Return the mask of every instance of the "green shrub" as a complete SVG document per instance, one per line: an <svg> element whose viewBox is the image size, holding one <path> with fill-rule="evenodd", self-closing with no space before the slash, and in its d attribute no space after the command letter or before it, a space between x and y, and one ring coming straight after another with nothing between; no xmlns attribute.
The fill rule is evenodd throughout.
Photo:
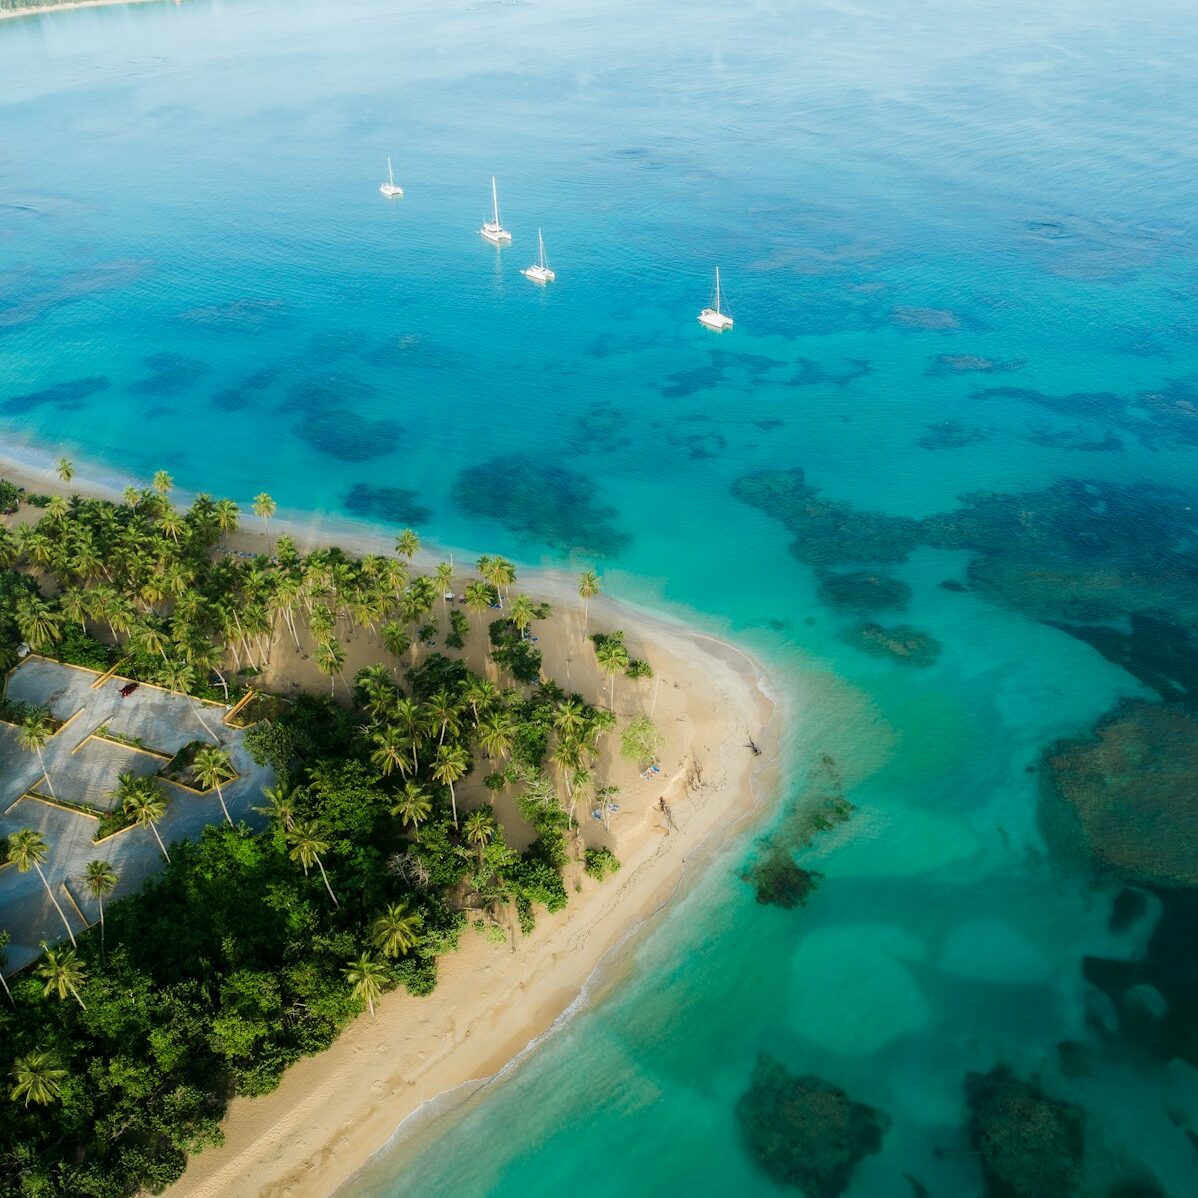
<svg viewBox="0 0 1198 1198"><path fill-rule="evenodd" d="M608 876L618 871L621 867L619 860L608 847L586 849L584 869L587 874L598 881L602 881Z"/></svg>

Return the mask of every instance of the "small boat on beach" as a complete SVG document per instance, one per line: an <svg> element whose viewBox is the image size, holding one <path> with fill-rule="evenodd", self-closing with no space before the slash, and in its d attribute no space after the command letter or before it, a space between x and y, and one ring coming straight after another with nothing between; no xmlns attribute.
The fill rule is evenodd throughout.
<svg viewBox="0 0 1198 1198"><path fill-rule="evenodd" d="M388 155L387 162L388 179L380 185L379 190L382 195L387 198L402 198L404 193L402 187L395 184L391 160Z"/></svg>
<svg viewBox="0 0 1198 1198"><path fill-rule="evenodd" d="M710 306L702 310L698 317L698 321L706 327L714 331L724 331L732 328L734 323L733 319L721 311L721 299L720 274L718 266L715 270L714 291Z"/></svg>
<svg viewBox="0 0 1198 1198"><path fill-rule="evenodd" d="M479 231L485 239L498 246L511 243L512 239L510 233L504 229L501 223L498 205L496 180L493 175L492 181L493 203L493 215L491 220L485 222Z"/></svg>
<svg viewBox="0 0 1198 1198"><path fill-rule="evenodd" d="M539 284L544 284L555 279L555 272L546 264L542 234L538 228L538 262L531 266L520 271L525 277Z"/></svg>

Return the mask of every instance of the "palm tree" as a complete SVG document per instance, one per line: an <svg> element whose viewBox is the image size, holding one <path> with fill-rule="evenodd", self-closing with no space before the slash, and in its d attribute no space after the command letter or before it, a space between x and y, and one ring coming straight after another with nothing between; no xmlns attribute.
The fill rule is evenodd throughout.
<svg viewBox="0 0 1198 1198"><path fill-rule="evenodd" d="M69 484L74 477L75 471L72 463L65 457L61 457L57 463L56 472L60 480L65 484Z"/></svg>
<svg viewBox="0 0 1198 1198"><path fill-rule="evenodd" d="M153 476L152 485L153 490L160 496L165 498L174 486L174 481L171 475L165 470L157 470Z"/></svg>
<svg viewBox="0 0 1198 1198"><path fill-rule="evenodd" d="M406 528L395 538L395 551L410 561L420 549L420 539L417 533L411 528Z"/></svg>
<svg viewBox="0 0 1198 1198"><path fill-rule="evenodd" d="M555 712L553 719L553 726L559 735L568 738L579 734L585 721L585 711L583 703L575 696L562 702Z"/></svg>
<svg viewBox="0 0 1198 1198"><path fill-rule="evenodd" d="M396 702L393 709L393 717L406 732L413 759L413 771L419 769L417 753L421 741L427 730L425 714L417 702L409 698L403 698Z"/></svg>
<svg viewBox="0 0 1198 1198"><path fill-rule="evenodd" d="M166 662L158 673L166 687L187 699L189 707L206 732L215 743L219 744L219 738L200 713L200 704L188 694L195 681L195 670L188 662Z"/></svg>
<svg viewBox="0 0 1198 1198"><path fill-rule="evenodd" d="M330 694L335 693L335 677L342 672L346 659L346 655L344 650L337 640L330 639L317 645L315 662L319 671L330 677Z"/></svg>
<svg viewBox="0 0 1198 1198"><path fill-rule="evenodd" d="M230 756L226 750L211 745L197 751L193 763L193 771L202 788L207 791L215 787L222 810L228 824L232 826L232 821L223 797L222 783L236 777Z"/></svg>
<svg viewBox="0 0 1198 1198"><path fill-rule="evenodd" d="M214 511L216 523L223 537L227 538L237 528L239 517L239 508L235 502L227 498L217 501Z"/></svg>
<svg viewBox="0 0 1198 1198"><path fill-rule="evenodd" d="M443 612L443 618L447 618L447 596L452 594L454 575L454 568L452 564L447 562L442 562L435 567L434 574L438 590L442 598Z"/></svg>
<svg viewBox="0 0 1198 1198"><path fill-rule="evenodd" d="M486 809L478 809L468 814L463 823L464 839L477 851L481 867L483 850L494 836L496 831L496 826L492 813Z"/></svg>
<svg viewBox="0 0 1198 1198"><path fill-rule="evenodd" d="M418 829L420 823L431 814L432 806L427 790L416 781L408 781L396 796L391 808L391 814L400 818L405 826L410 826L414 829Z"/></svg>
<svg viewBox="0 0 1198 1198"><path fill-rule="evenodd" d="M384 776L388 776L397 768L402 772L406 772L408 762L407 755L409 744L407 737L399 727L389 725L375 732L373 740L376 747L371 754L371 762Z"/></svg>
<svg viewBox="0 0 1198 1198"><path fill-rule="evenodd" d="M151 830L166 861L170 863L169 854L158 831L157 823L165 815L167 803L165 792L160 782L153 778L139 778L127 771L119 775L116 795L122 799L122 810L139 826Z"/></svg>
<svg viewBox="0 0 1198 1198"><path fill-rule="evenodd" d="M39 712L25 717L18 729L17 736L20 747L26 751L35 750L44 777L52 797L57 799L51 780L45 765L42 749L53 736L46 713Z"/></svg>
<svg viewBox="0 0 1198 1198"><path fill-rule="evenodd" d="M397 657L402 656L411 647L412 637L400 622L392 620L383 625L381 633L384 646L388 652Z"/></svg>
<svg viewBox="0 0 1198 1198"><path fill-rule="evenodd" d="M41 866L48 856L48 846L44 838L35 829L23 828L10 835L8 854L11 861L15 863L19 872L26 873L31 866L36 870L49 898L59 915L71 941L72 945L76 944L72 929L62 909L54 895L42 870Z"/></svg>
<svg viewBox="0 0 1198 1198"><path fill-rule="evenodd" d="M517 573L514 564L505 558L495 556L491 563L491 581L502 594L516 581Z"/></svg>
<svg viewBox="0 0 1198 1198"><path fill-rule="evenodd" d="M490 607L493 601L493 592L489 582L476 580L467 584L464 593L465 605L471 612L480 615Z"/></svg>
<svg viewBox="0 0 1198 1198"><path fill-rule="evenodd" d="M611 682L611 705L614 710L614 683L616 674L626 669L629 663L629 654L621 639L615 636L609 636L601 641L596 650L597 660L602 670L609 675Z"/></svg>
<svg viewBox="0 0 1198 1198"><path fill-rule="evenodd" d="M61 639L61 616L55 611L38 595L21 595L15 605L15 617L19 632L23 640L36 652Z"/></svg>
<svg viewBox="0 0 1198 1198"><path fill-rule="evenodd" d="M452 728L456 735L459 727L459 722L457 718L458 706L450 694L445 689L440 689L427 699L426 710L430 720L440 726L440 731L438 743L443 744L448 730Z"/></svg>
<svg viewBox="0 0 1198 1198"><path fill-rule="evenodd" d="M519 594L511 603L509 609L509 616L520 632L522 639L526 638L529 625L536 616L537 607L527 595Z"/></svg>
<svg viewBox="0 0 1198 1198"><path fill-rule="evenodd" d="M77 959L76 949L57 949L49 947L43 940L41 946L45 958L35 971L45 981L43 995L48 996L55 991L61 1001L69 995L73 996L83 1010L87 1009L78 990L87 981L87 970L83 963Z"/></svg>
<svg viewBox="0 0 1198 1198"><path fill-rule="evenodd" d="M329 843L321 838L318 826L314 820L294 826L286 835L292 846L289 855L291 859L300 862L306 877L313 862L318 866L327 891L335 907L339 905L330 884L321 859L320 854L328 851Z"/></svg>
<svg viewBox="0 0 1198 1198"><path fill-rule="evenodd" d="M291 831L294 826L295 804L295 791L281 782L262 791L268 805L254 810L267 814L270 819L277 821L285 834Z"/></svg>
<svg viewBox="0 0 1198 1198"><path fill-rule="evenodd" d="M506 757L512 748L518 728L516 722L507 710L496 710L486 714L478 726L478 734L480 742L490 757Z"/></svg>
<svg viewBox="0 0 1198 1198"><path fill-rule="evenodd" d="M99 860L92 860L86 867L81 879L84 889L98 903L101 932L101 941L102 959L104 955L105 920L104 899L112 892L119 880L118 875L110 863Z"/></svg>
<svg viewBox="0 0 1198 1198"><path fill-rule="evenodd" d="M584 602L583 638L585 638L589 616L589 601L600 593L600 580L598 574L592 569L587 569L580 574L578 593Z"/></svg>
<svg viewBox="0 0 1198 1198"><path fill-rule="evenodd" d="M490 710L497 700L498 692L494 684L488 680L472 675L467 682L462 692L462 701L471 707L476 728L479 723L482 714Z"/></svg>
<svg viewBox="0 0 1198 1198"><path fill-rule="evenodd" d="M68 1075L68 1071L60 1066L58 1059L50 1052L38 1050L16 1058L11 1071L15 1083L10 1091L10 1097L13 1102L23 1099L26 1107L31 1103L47 1105L59 1098L61 1092L60 1081Z"/></svg>
<svg viewBox="0 0 1198 1198"><path fill-rule="evenodd" d="M254 514L263 520L267 537L269 538L269 519L275 515L277 508L277 504L267 492L261 492L254 498L253 505Z"/></svg>
<svg viewBox="0 0 1198 1198"><path fill-rule="evenodd" d="M409 913L405 902L396 902L388 905L382 914L373 921L371 928L372 939L385 955L393 958L405 954L418 943L418 935L422 922L421 915Z"/></svg>
<svg viewBox="0 0 1198 1198"><path fill-rule="evenodd" d="M351 960L343 970L343 974L349 983L355 996L367 1001L372 1019L374 1018L374 1002L380 997L382 990L381 978L384 972L384 966L367 952L363 952L357 959Z"/></svg>
<svg viewBox="0 0 1198 1198"><path fill-rule="evenodd" d="M469 753L460 745L442 745L438 747L432 768L433 778L449 787L455 828L459 826L454 785L466 772L470 763Z"/></svg>

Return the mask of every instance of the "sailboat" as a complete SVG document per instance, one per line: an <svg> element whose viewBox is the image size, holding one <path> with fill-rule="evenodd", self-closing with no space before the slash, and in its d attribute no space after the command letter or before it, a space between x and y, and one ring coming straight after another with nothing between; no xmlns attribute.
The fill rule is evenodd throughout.
<svg viewBox="0 0 1198 1198"><path fill-rule="evenodd" d="M538 231L538 263L520 271L525 277L539 284L544 284L555 279L555 272L546 265L543 240L540 228Z"/></svg>
<svg viewBox="0 0 1198 1198"><path fill-rule="evenodd" d="M388 176L387 180L380 185L379 190L382 195L388 198L402 198L404 193L402 187L396 185L394 179L391 159L388 155L387 162L387 166Z"/></svg>
<svg viewBox="0 0 1198 1198"><path fill-rule="evenodd" d="M724 331L733 327L734 322L732 318L721 311L720 273L718 266L715 270L714 291L711 306L703 309L698 317L698 321L706 327L715 331Z"/></svg>
<svg viewBox="0 0 1198 1198"><path fill-rule="evenodd" d="M479 231L484 238L496 245L510 244L512 240L510 233L504 229L500 221L497 196L497 187L494 175L492 181L493 203L493 218L485 222Z"/></svg>

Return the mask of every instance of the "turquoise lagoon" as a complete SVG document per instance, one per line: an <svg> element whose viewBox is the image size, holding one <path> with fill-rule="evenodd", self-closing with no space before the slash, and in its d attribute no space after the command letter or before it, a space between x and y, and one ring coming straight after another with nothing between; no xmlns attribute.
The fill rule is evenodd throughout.
<svg viewBox="0 0 1198 1198"><path fill-rule="evenodd" d="M886 571L912 588L902 621L934 636L943 650L926 669L862 653L841 635L856 617L828 606L782 524L731 494L742 476L800 466L821 497L900 517L952 510L965 492L1030 493L1061 479L1195 489L1195 442L1161 434L1129 396L1187 394L1198 374L1198 229L1193 206L1198 69L1193 11L1182 2L948 3L943 0L704 4L202 0L42 15L0 25L0 434L5 453L70 455L95 475L122 480L167 467L181 485L247 500L263 488L304 517L414 523L440 544L507 553L526 565L599 562L611 591L733 637L763 658L789 706L787 793L767 797L772 811L801 800L829 755L858 811L800 858L825 876L804 910L759 906L740 874L762 829L731 834L700 880L594 981L591 1000L531 1054L465 1103L423 1116L345 1190L349 1195L780 1193L744 1153L734 1109L761 1051L886 1113L884 1146L855 1171L850 1195L977 1195L983 1184L966 1132L965 1074L1004 1063L1086 1110L1086 1194L1150 1173L1169 1195L1198 1192L1198 1076L1123 1048L1081 966L1085 955L1134 959L1151 929L1109 930L1114 888L1054 854L1039 830L1035 762L1054 739L1082 735L1121 699L1156 695L1081 638L965 588L967 552L920 546ZM719 264L737 329L717 338L695 324ZM477 238L494 172L514 246L497 252ZM522 279L540 225L559 281L542 291ZM406 197L390 204L376 192L389 153ZM1088 1067L1065 1069L1059 1043L1084 1045Z"/></svg>

